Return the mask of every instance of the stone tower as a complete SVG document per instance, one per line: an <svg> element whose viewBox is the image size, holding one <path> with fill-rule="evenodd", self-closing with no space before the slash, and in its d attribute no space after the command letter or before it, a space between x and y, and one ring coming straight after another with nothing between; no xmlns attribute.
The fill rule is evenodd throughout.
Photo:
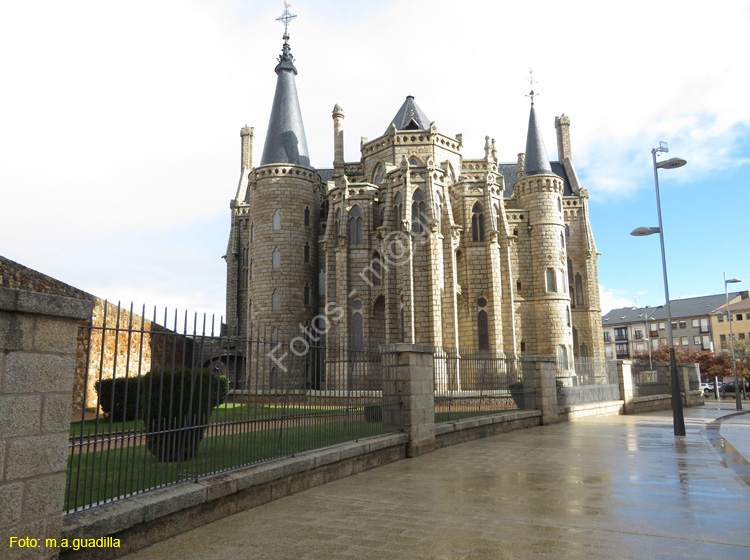
<svg viewBox="0 0 750 560"><path fill-rule="evenodd" d="M552 172L537 120L532 96L528 130L523 175L514 185L514 194L520 206L528 211L529 256L527 273L531 286L531 301L536 329L530 349L532 353L540 355L556 355L560 363L569 363L573 356L572 320L570 294L568 288L566 227L563 209L564 179Z"/></svg>
<svg viewBox="0 0 750 560"><path fill-rule="evenodd" d="M295 82L296 70L288 41L290 37L285 33L282 53L276 66L277 82L269 124L260 165L252 168L252 130L242 129L243 157L242 174L236 197L231 201L232 225L227 256L228 270L227 293L227 322L229 334L245 335L259 325L273 325L271 336L289 339L299 334L299 326L309 324L318 308L318 252L317 247L321 179L310 163L304 128ZM291 385L301 384L304 380L292 379ZM273 371L269 383L272 387L275 381Z"/></svg>

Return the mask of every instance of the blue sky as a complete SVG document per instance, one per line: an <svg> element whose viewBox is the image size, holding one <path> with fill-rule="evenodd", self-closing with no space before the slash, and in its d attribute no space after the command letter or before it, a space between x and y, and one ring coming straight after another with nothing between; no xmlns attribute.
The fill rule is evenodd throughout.
<svg viewBox="0 0 750 560"><path fill-rule="evenodd" d="M463 133L465 157L482 155L485 135L496 138L500 160L513 162L525 146L530 68L534 68L537 109L550 159L556 159L554 116L570 115L574 165L590 197L591 220L599 253L599 275L603 310L626 305L660 305L664 300L658 237L631 238L633 227L657 224L650 150L661 140L669 142L670 155L688 159L687 167L659 172L671 297L685 297L723 292L722 272L745 280L734 288L750 288L747 210L750 190L750 74L746 70L750 8L749 2L725 1L708 10L704 2L631 2L624 6L600 2L505 3L479 0L374 2L299 0L290 9L299 16L289 27L298 74L297 82L313 166L330 167L333 156L331 110L336 102L345 108L346 159L358 159L359 138L381 135L406 96L411 95L443 134ZM273 70L281 45L281 2L235 1L192 2L167 0L156 2L4 2L0 8L0 48L9 55L0 64L5 85L0 120L0 254L105 298L223 314L225 267L223 259L229 227L229 205L239 178L239 130L245 123L256 128L255 161L261 154L275 83Z"/></svg>

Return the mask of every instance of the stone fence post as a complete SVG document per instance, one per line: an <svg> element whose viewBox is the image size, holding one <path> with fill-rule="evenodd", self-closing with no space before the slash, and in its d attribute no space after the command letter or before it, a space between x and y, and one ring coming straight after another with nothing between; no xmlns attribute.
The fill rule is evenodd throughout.
<svg viewBox="0 0 750 560"><path fill-rule="evenodd" d="M551 356L529 356L522 357L524 382L535 389L537 407L542 413L542 425L554 424L558 423L558 412L556 378L556 358Z"/></svg>
<svg viewBox="0 0 750 560"><path fill-rule="evenodd" d="M0 557L44 559L57 558L59 551L52 539L59 541L61 533L68 451L67 447L71 413L78 321L91 318L92 302L88 301L0 287ZM13 537L19 539L28 538L26 548L17 548L18 541L10 542Z"/></svg>
<svg viewBox="0 0 750 560"><path fill-rule="evenodd" d="M387 365L384 369L383 397L384 405L383 422L392 423L409 437L407 456L412 457L433 451L435 447L434 366L433 355L435 351L434 347L401 343L386 346L383 358Z"/></svg>
<svg viewBox="0 0 750 560"><path fill-rule="evenodd" d="M631 360L617 360L617 365L618 383L620 398L624 401L623 414L633 414L634 406L633 397L634 399L634 391L631 366L632 362Z"/></svg>
<svg viewBox="0 0 750 560"><path fill-rule="evenodd" d="M683 405L687 407L692 406L690 398L690 378L692 377L698 381L698 385L700 388L700 366L696 363L678 363L677 365L679 378L681 383L682 393Z"/></svg>

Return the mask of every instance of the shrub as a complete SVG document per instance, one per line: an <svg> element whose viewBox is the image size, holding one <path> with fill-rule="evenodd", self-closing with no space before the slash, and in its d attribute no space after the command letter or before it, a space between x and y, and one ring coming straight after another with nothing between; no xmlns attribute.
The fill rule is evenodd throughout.
<svg viewBox="0 0 750 560"><path fill-rule="evenodd" d="M149 433L146 446L158 461L170 461L189 460L195 455L203 435L203 428L208 421L211 409L224 403L228 393L228 379L223 376L215 376L209 369L204 370L162 371L150 372L144 376L141 385L141 415Z"/></svg>
<svg viewBox="0 0 750 560"><path fill-rule="evenodd" d="M382 422L382 405L364 405L364 417L367 422Z"/></svg>
<svg viewBox="0 0 750 560"><path fill-rule="evenodd" d="M120 422L136 420L137 416L137 409L139 385L137 376L128 378L103 379L95 382L94 387L98 395L99 404L105 416L115 422Z"/></svg>

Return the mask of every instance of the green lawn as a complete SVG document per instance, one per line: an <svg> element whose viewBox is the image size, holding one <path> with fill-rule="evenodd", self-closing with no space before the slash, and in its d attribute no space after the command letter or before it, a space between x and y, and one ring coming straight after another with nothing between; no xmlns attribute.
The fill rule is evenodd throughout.
<svg viewBox="0 0 750 560"><path fill-rule="evenodd" d="M136 445L70 455L68 463L68 481L65 510L71 509L175 482L295 453L380 434L381 423L363 421L360 414L343 415L339 420L326 419L311 423L298 418L288 418L283 421L270 419L254 430L248 430L250 424L240 423L228 426L224 434L213 436L207 434L201 442L197 457L187 462L161 463L155 461L144 445L144 436L137 436ZM241 407L227 407L224 411L214 411L228 416L248 414L248 411L233 410ZM320 410L327 417L332 411Z"/></svg>
<svg viewBox="0 0 750 560"><path fill-rule="evenodd" d="M313 406L294 406L272 405L258 406L226 403L212 410L210 422L215 423L233 422L251 419L274 417L284 415L308 414L312 412L316 415L334 415L346 412L346 408L317 407ZM100 435L107 434L116 434L141 430L143 426L142 420L137 420L125 422L110 422L109 418L101 417L97 419L90 419L83 422L70 422L70 437L80 437L82 432L87 435L96 433Z"/></svg>

